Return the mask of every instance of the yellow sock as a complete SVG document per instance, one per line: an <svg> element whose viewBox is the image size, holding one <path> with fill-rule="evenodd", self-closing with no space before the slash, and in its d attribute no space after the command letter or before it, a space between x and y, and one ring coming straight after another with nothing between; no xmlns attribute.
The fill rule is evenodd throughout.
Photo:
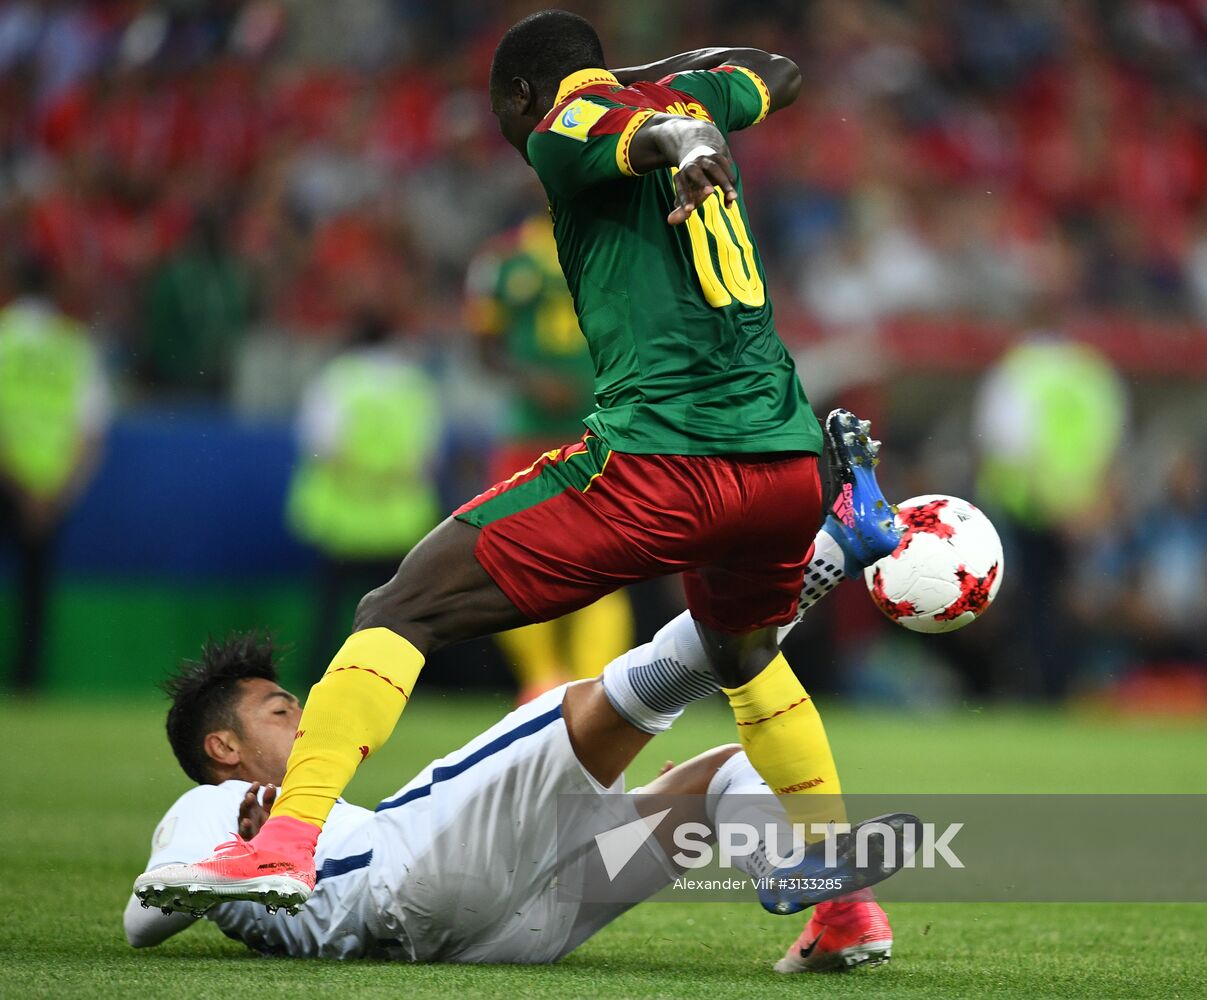
<svg viewBox="0 0 1207 1000"><path fill-rule="evenodd" d="M564 672L558 652L557 633L559 622L551 621L533 624L498 634L495 638L511 666L520 690L553 687L565 680Z"/></svg>
<svg viewBox="0 0 1207 1000"><path fill-rule="evenodd" d="M349 783L358 765L389 738L403 710L424 663L424 656L409 642L388 629L379 627L354 633L341 648L318 683L310 690L287 766L285 778L271 815L289 816L322 828L333 804Z"/></svg>
<svg viewBox="0 0 1207 1000"><path fill-rule="evenodd" d="M571 673L575 679L587 679L597 677L602 671L604 666L634 646L634 626L630 602L624 591L616 591L602 598L593 604L569 615L564 620L568 632L569 664Z"/></svg>
<svg viewBox="0 0 1207 1000"><path fill-rule="evenodd" d="M724 689L734 713L740 741L752 765L773 792L780 796L793 821L806 823L810 841L821 835L808 830L812 823L846 822L838 773L821 719L810 697L795 676L782 654L778 654L758 676L738 688Z"/></svg>

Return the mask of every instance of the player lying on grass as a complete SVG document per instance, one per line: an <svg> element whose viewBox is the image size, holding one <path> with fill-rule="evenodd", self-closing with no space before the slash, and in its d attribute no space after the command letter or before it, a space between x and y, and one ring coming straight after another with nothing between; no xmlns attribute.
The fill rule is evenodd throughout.
<svg viewBox="0 0 1207 1000"><path fill-rule="evenodd" d="M582 440L550 453L459 509L412 550L393 578L361 600L350 636L309 696L273 813L250 844L231 841L211 856L135 886L148 897L155 882L188 888L187 910L236 895L270 905L300 906L314 889L314 846L329 812L362 760L389 739L430 652L465 639L559 617L633 582L682 572L691 617L662 632L663 641L701 648L702 670L682 680L675 660L654 667L663 694L650 695L634 671L633 698L648 705L649 719L634 726L647 737L704 685L726 691L743 749L762 778L800 814L839 802L839 778L820 717L778 647L777 630L792 621L824 511L819 471L823 434L777 331L727 137L794 102L802 79L792 60L753 49L710 49L682 54L648 66L608 72L599 38L586 20L562 11L545 11L519 21L501 39L492 62L490 102L505 137L535 169L549 197L560 262L595 364L595 407ZM844 518L862 503L869 515L850 530L866 563L896 548L892 514L873 484L860 484L857 468L835 510ZM848 470L871 460L871 444L851 415L840 410L825 429L848 450L837 460ZM614 703L627 697L623 678L612 687ZM835 572L835 561L821 558L822 573ZM607 746L581 748L607 755Z"/></svg>
<svg viewBox="0 0 1207 1000"><path fill-rule="evenodd" d="M754 796L780 808L737 745L714 748L686 763L666 770L638 795L605 795L623 790L623 770L650 737L618 715L597 679L561 687L520 708L463 747L438 760L372 811L338 800L317 844L318 881L307 906L294 918L245 900L218 904L204 913L225 933L259 951L303 957L342 958L373 957L409 961L543 963L563 957L635 903L665 887L678 873L657 838L687 820L707 825L749 817ZM283 775L301 710L298 700L278 685L271 644L246 634L205 646L201 662L187 664L166 686L174 698L166 724L170 743L184 771L199 784L172 805L154 833L149 867L193 857L236 825L249 838L262 823ZM804 963L795 948L775 967L781 971L844 966L886 959L891 943L885 922L879 940L850 915L876 905L857 898L816 907L825 918L823 940ZM577 886L602 883L602 862L593 837L670 805L672 812L609 885L608 902L579 902L566 892ZM196 915L145 908L132 896L124 920L127 938L135 948L158 944L193 923ZM772 872L762 846L739 865L751 876ZM813 897L782 892L760 895L766 908L807 902Z"/></svg>
<svg viewBox="0 0 1207 1000"><path fill-rule="evenodd" d="M878 550L868 538L879 521L882 499L874 474L876 444L867 437L869 426L845 411L835 411L829 418L828 476L833 482L834 508L815 537L793 621L778 630L781 640L807 611L846 577L859 578ZM720 692L701 637L689 612L684 612L659 630L652 641L627 652L604 667L599 686L609 706L604 715L621 717L628 725L620 728L625 748L635 740L641 745L669 727L688 704ZM892 931L885 912L866 894L819 903L797 941L776 967L782 972L851 967L888 961L892 947ZM135 882L138 896L154 905L186 911L203 910L225 891L195 892L207 875L184 861L200 841L174 840L170 852L154 851L148 871ZM207 758L230 742L209 739L207 726L222 724L238 734L234 712L196 709L177 710L169 724L172 742L187 773L201 784L210 781ZM240 780L277 785L284 767L249 769L247 753L238 754ZM233 810L229 796L225 808L215 810L204 836L226 834ZM280 704L267 706L291 739L297 714L296 700L289 696L292 713ZM825 795L827 802L840 793L835 770L810 790ZM191 740L207 748L190 763L178 746ZM250 646L245 653L215 651L218 660L240 662L254 653ZM182 924L166 923L143 916L149 927L187 926L193 918L177 914ZM792 710L810 713L820 727L813 704L809 700ZM253 838L259 827L240 827L240 835ZM257 748L249 759L276 759ZM169 814L160 831L176 829ZM161 938L154 932L149 940L140 935L140 943L153 943ZM276 751L281 760L290 752L287 744ZM327 847L323 847L320 863L325 863ZM853 425L859 433L840 431ZM339 802L340 813L351 808Z"/></svg>

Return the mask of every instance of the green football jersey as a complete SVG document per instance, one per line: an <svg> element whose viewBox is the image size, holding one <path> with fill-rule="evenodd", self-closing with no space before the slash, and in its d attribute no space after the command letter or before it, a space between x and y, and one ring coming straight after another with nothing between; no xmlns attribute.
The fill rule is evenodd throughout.
<svg viewBox="0 0 1207 1000"><path fill-rule="evenodd" d="M558 259L550 221L545 213L527 220L504 240L495 241L476 257L470 269L468 310L471 325L479 335L498 339L509 359L518 366L556 378L568 389L573 402L566 408L553 408L535 396L517 389L509 407L509 436L537 440L562 439L571 440L582 435L582 417L593 407L593 366Z"/></svg>
<svg viewBox="0 0 1207 1000"><path fill-rule="evenodd" d="M739 175L737 203L727 206L718 190L680 227L665 221L674 205L673 169L636 176L629 160L629 147L639 127L657 111L712 121L723 134L760 122L770 107L766 85L754 73L738 66L687 73L624 88L605 70L584 70L564 80L554 107L528 139L528 156L549 197L559 257L593 361L596 409L584 423L616 450L629 453L694 455L790 451L821 452L822 436L787 350L776 333L762 265L750 234Z"/></svg>

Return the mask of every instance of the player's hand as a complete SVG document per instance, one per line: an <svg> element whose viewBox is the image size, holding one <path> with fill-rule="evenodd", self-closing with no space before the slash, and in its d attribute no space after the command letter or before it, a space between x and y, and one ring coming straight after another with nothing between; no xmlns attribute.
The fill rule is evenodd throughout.
<svg viewBox="0 0 1207 1000"><path fill-rule="evenodd" d="M248 789L240 804L238 818L238 833L244 840L251 840L259 831L268 818L277 793L275 786L271 784L263 785L255 781ZM258 795L263 786L262 803Z"/></svg>
<svg viewBox="0 0 1207 1000"><path fill-rule="evenodd" d="M722 192L727 205L732 204L738 199L733 174L733 162L726 148L691 159L674 174L676 205L667 218L668 223L675 226L684 222L718 189Z"/></svg>

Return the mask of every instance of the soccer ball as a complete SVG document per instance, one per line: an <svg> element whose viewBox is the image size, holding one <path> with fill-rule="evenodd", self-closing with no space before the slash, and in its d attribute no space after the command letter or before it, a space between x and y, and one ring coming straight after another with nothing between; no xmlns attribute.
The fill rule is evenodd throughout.
<svg viewBox="0 0 1207 1000"><path fill-rule="evenodd" d="M865 569L865 580L874 602L886 616L904 627L917 632L938 633L960 629L980 616L995 598L1003 578L1003 550L993 523L977 508L961 498L942 495L924 495L901 502L895 520L903 535L896 551Z"/></svg>

